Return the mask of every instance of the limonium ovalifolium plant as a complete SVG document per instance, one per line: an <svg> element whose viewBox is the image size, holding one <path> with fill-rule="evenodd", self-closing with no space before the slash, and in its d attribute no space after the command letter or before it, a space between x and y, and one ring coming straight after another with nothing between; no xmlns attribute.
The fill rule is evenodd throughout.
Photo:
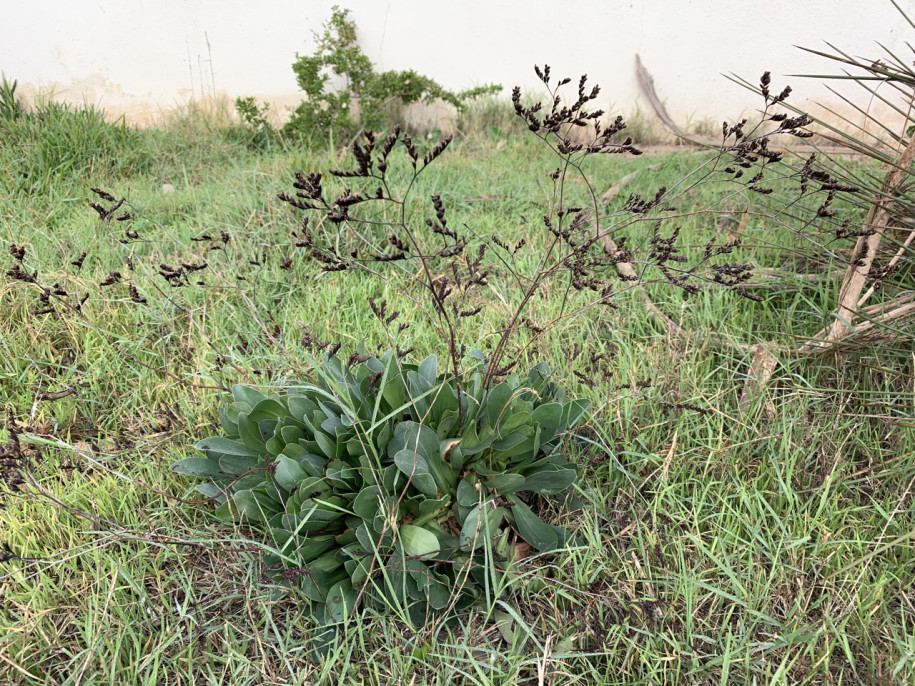
<svg viewBox="0 0 915 686"><path fill-rule="evenodd" d="M233 401L219 411L223 434L202 440L196 446L205 456L187 458L172 466L175 472L207 479L195 489L218 502L217 518L266 529L276 547L265 559L269 576L298 587L311 601L318 622L336 625L363 606L396 609L419 625L433 614L465 607L485 596L484 587L511 567L519 539L541 553L561 549L573 536L568 530L545 523L527 504L530 496L560 496L575 483L578 474L562 449L562 437L582 420L588 401L566 399L563 390L550 381L550 369L542 362L523 377L515 373L486 389L482 363L464 373L459 387L451 374L439 372L435 355L417 365L404 363L392 352L350 366L328 355L315 367L315 382L292 386L282 395L267 395L239 384L232 389Z"/></svg>
<svg viewBox="0 0 915 686"><path fill-rule="evenodd" d="M768 148L771 135L805 136L806 119L771 116L778 127L767 133L744 133L744 122L723 129L722 147L680 189L659 188L653 197L630 196L620 208L604 210L582 165L586 156L640 152L629 138L618 140L626 125L620 117L603 126L601 110L588 110L600 91L579 80L576 101L565 106L558 92L570 79L551 85L549 66L535 71L551 95L547 104L524 105L518 87L511 98L517 115L557 156L561 165L548 174L553 189L542 222L537 259L522 263L513 258L529 241L511 242L450 223L442 194L431 194L425 211L416 197L416 181L451 144L445 137L424 154L398 127L382 138L370 132L351 146L355 168L295 174L293 193L280 193L278 198L305 216L291 233L292 241L325 272L355 271L377 277L398 288L389 273L405 277L403 291L442 342L442 365L435 354L414 365L399 344L407 327L383 300L366 302L389 335L391 350L378 356L354 354L345 364L337 355L340 348L306 333L304 346L323 355L312 361L310 379L271 396L238 384L220 414L223 434L196 443L202 454L173 464L175 472L206 480L195 488L217 503L217 518L262 529L273 541L264 563L270 576L303 592L317 621L329 631L365 608L390 610L416 624L492 597L517 562L519 541L542 554L562 550L575 536L536 515L543 497L567 503L578 475L563 439L583 421L589 405L584 399L567 400L564 390L551 381L551 368L542 362L523 375L514 370L544 330L526 320L529 306L549 281L564 294L556 324L655 278L692 294L707 286L730 289L749 299L759 299L744 288L751 265L720 261L739 246L739 239L718 245L713 237L699 257L687 258L677 244L679 227L663 234L662 224L677 212L671 204L697 184L717 176L734 181L755 164L761 170L748 181L747 189L766 195L765 172L782 157ZM488 354L468 347L479 342L475 320L487 303L485 288L495 273L507 274L506 292L515 299L503 325L495 330ZM592 389L601 378L602 355L586 350L585 372L571 371ZM643 222L652 227L641 248L628 245L618 232ZM391 159L395 149L406 155L406 181L393 178ZM788 95L766 100L766 113ZM574 189L574 176L584 179L584 192Z"/></svg>

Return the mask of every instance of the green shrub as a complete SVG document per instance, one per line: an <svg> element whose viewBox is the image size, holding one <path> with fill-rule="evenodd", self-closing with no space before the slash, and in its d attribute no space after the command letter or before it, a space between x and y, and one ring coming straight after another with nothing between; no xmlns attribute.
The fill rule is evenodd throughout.
<svg viewBox="0 0 915 686"><path fill-rule="evenodd" d="M543 553L558 549L571 539L569 531L544 523L529 507L533 495L559 496L574 484L578 475L561 450L561 438L581 421L588 401L566 401L562 390L549 381L551 370L541 362L523 378L515 374L485 390L481 364L456 383L453 374L438 372L435 355L418 365L404 364L391 351L379 359L371 357L351 368L327 354L316 367L317 383L290 387L287 394L267 396L246 386L233 386L233 401L219 411L224 436L210 437L196 444L206 457L190 457L173 465L174 472L208 479L196 489L219 503L217 518L268 530L277 548L265 559L271 577L299 588L311 601L316 621L327 626L337 625L364 606L394 610L420 625L429 616L466 606L485 596L511 567L517 537Z"/></svg>
<svg viewBox="0 0 915 686"><path fill-rule="evenodd" d="M349 10L334 6L330 20L324 25L322 34L316 35L317 51L311 56L298 56L292 66L299 86L308 98L297 107L283 132L294 137L348 139L356 135L360 129L376 132L388 128L387 104L392 103L407 105L420 101L431 103L440 99L454 106L459 112L464 111L467 102L477 96L501 92L501 85L489 85L458 92L449 91L430 78L411 70L376 73L371 62L358 45L355 24L349 17ZM345 78L346 86L336 92L328 87L332 74Z"/></svg>
<svg viewBox="0 0 915 686"><path fill-rule="evenodd" d="M241 123L240 129L242 141L250 148L256 150L269 150L280 141L280 133L271 126L267 118L270 107L268 104L259 105L254 97L238 97L235 101L235 109Z"/></svg>

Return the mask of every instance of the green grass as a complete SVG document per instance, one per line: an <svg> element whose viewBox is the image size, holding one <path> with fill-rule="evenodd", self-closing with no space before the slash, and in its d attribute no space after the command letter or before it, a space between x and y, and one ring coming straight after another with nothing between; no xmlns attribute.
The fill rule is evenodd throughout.
<svg viewBox="0 0 915 686"><path fill-rule="evenodd" d="M45 438L26 445L25 485L4 472L2 539L19 557L0 565L0 677L12 684L369 684L563 684L910 683L915 679L913 383L911 343L872 345L841 361L831 356L781 364L767 389L744 410L737 408L755 342L809 335L828 319L837 284L778 282L756 304L719 289L691 297L658 283L648 287L654 300L689 332L687 339L669 337L633 292L619 295L616 309L591 310L552 329L526 356L558 365L557 380L593 400L596 411L577 445L583 510L549 515L576 529L583 544L558 555L526 560L493 605L420 630L391 617L357 616L324 664L309 659L312 626L299 599L268 583L257 560L258 534L214 525L204 510L161 495L185 496L191 484L167 471L170 463L193 454L193 442L213 432L221 394L209 387L244 382L277 388L308 373L298 351L305 324L318 338L342 341L344 357L361 345L384 350L388 342L365 303L371 295L409 313L410 302L384 283L353 273L320 275L290 244L296 220L274 196L290 187L291 170L325 169L338 163L330 153L292 147L257 154L239 133L189 124L145 132L105 123L98 113L51 109L46 121L10 121L0 141L1 240L26 247L25 268L75 294L92 293L80 316L34 315L39 293L33 285L7 279L0 289L0 407L26 433ZM453 225L536 243L554 159L532 139L490 132L460 140L420 182L416 198L440 191ZM672 186L703 158L678 154L630 159L615 156L590 166L598 193L629 171L642 170L620 196ZM759 215L747 225L745 259L774 269L805 248L799 236ZM87 206L93 185L130 198L141 242L122 244L124 226L103 227ZM613 353L609 382L588 390L570 372L567 353L575 343ZM206 260L203 288L171 289L156 273L158 264ZM506 282L496 274L487 313L466 344L492 348ZM717 228L717 216L698 214L682 218L683 236L697 253ZM416 316L408 335L416 359L445 350L431 328ZM534 301L528 316L541 325L558 313L562 294L557 288ZM679 210L708 207L726 190L705 186L683 195ZM112 270L128 275L146 304L131 302L125 285L97 287ZM224 231L230 238L221 252L189 238ZM739 211L749 198L729 196L718 207ZM57 401L40 396L72 385L77 392ZM670 408L681 401L707 409L706 414ZM85 250L89 253L80 271L68 263Z"/></svg>

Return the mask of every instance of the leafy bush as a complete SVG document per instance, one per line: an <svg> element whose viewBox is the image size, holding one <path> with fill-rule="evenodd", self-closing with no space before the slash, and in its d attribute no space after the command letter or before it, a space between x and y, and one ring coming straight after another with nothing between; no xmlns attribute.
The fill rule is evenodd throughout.
<svg viewBox="0 0 915 686"><path fill-rule="evenodd" d="M318 623L338 624L363 605L396 608L418 624L431 615L473 603L511 566L519 538L541 552L556 550L571 538L569 531L547 524L529 508L530 494L561 495L575 483L577 475L561 449L561 437L578 424L589 404L582 400L566 401L562 390L549 381L550 369L541 362L523 378L515 374L486 390L480 365L457 384L453 375L438 373L435 355L418 365L404 364L391 351L379 359L371 357L351 368L327 354L316 368L318 383L293 386L286 395L266 395L238 384L231 389L234 401L219 411L224 434L196 443L206 457L191 457L172 465L176 472L209 480L195 488L221 504L215 514L224 521L242 523L268 530L277 548L265 558L272 577L298 586L310 600Z"/></svg>
<svg viewBox="0 0 915 686"><path fill-rule="evenodd" d="M270 107L268 104L259 105L254 97L238 97L235 101L235 109L241 123L240 129L244 141L249 148L257 150L268 150L280 141L280 133L271 126L267 118Z"/></svg>
<svg viewBox="0 0 915 686"><path fill-rule="evenodd" d="M314 137L351 138L361 129L377 131L388 128L387 104L392 103L407 105L420 101L431 103L440 98L462 112L468 101L481 95L497 93L502 87L493 84L455 93L444 88L435 81L412 70L376 73L371 62L358 45L355 24L349 17L349 10L334 6L330 20L325 24L322 35L316 35L317 51L311 56L298 56L292 66L299 86L309 98L299 105L282 131L286 134L299 137ZM328 88L332 73L346 80L345 88L335 91Z"/></svg>

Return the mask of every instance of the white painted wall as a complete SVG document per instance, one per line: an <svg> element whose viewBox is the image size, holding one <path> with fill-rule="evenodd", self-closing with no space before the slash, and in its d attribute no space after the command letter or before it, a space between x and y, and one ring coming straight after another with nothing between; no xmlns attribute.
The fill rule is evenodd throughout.
<svg viewBox="0 0 915 686"><path fill-rule="evenodd" d="M507 96L512 86L538 87L531 65L549 63L557 76L587 74L603 87L603 108L626 112L649 107L639 93L634 71L634 55L639 52L671 114L681 125L692 119L733 117L756 106L755 97L721 76L731 71L754 81L766 69L773 72L773 89L791 82L799 105L806 98L830 98L816 82L783 76L791 73L834 72L837 66L796 49L794 44L823 49L825 40L853 54L876 58L881 52L875 40L913 60L904 40L915 38L915 33L888 0L593 0L576 2L557 0L337 0L352 11L364 51L382 68L414 68L455 90L494 81L503 84ZM129 121L146 122L176 105L215 95L255 95L282 108L301 100L290 66L296 54L312 51L312 35L329 16L333 2L322 0L160 0L156 2L137 0L1 0L0 10L0 71L19 82L21 92L50 91L63 100L92 102L114 115L126 114ZM915 0L898 1L915 19Z"/></svg>

